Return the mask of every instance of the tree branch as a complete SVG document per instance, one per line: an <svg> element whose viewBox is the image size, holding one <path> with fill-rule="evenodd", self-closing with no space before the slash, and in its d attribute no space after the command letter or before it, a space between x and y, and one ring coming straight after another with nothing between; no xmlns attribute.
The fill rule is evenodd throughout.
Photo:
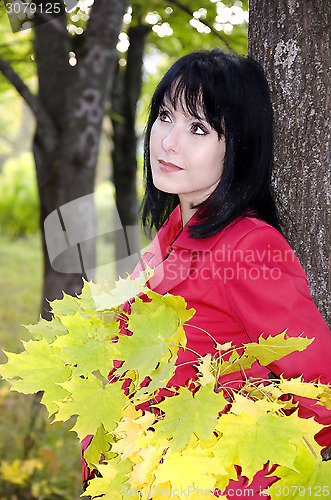
<svg viewBox="0 0 331 500"><path fill-rule="evenodd" d="M220 39L225 46L226 46L229 51L233 52L232 48L224 37L211 25L206 21L202 19L199 19L200 22L210 29L213 34ZM193 13L187 6L183 4L178 0L170 0L167 2L176 6L184 12L188 14L193 18Z"/></svg>
<svg viewBox="0 0 331 500"><path fill-rule="evenodd" d="M42 105L38 97L32 93L16 71L12 67L9 62L5 61L0 56L0 71L4 76L13 86L25 101L32 111L37 121L42 122L52 134L56 133L56 129L53 122L50 118L48 114Z"/></svg>
<svg viewBox="0 0 331 500"><path fill-rule="evenodd" d="M29 106L35 115L37 115L39 111L40 104L39 100L30 90L26 85L18 74L12 67L9 62L3 60L0 55L0 71L9 82L13 85Z"/></svg>

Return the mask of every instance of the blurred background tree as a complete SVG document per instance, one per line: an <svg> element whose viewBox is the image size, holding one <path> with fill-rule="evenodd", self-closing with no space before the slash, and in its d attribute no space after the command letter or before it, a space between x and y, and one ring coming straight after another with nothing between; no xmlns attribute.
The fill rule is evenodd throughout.
<svg viewBox="0 0 331 500"><path fill-rule="evenodd" d="M133 225L137 222L136 177L136 149L135 112L141 92L143 55L147 53L157 61L162 53L167 53L170 60L197 47L219 46L241 52L247 52L247 2L236 1L216 2L205 0L183 3L175 1L135 2L128 8L123 0L118 2L81 0L70 14L58 16L53 20L43 24L43 13L36 14L32 21L22 18L21 25L26 28L26 22L37 23L32 34L22 43L30 45L25 51L18 45L25 61L24 71L30 71L33 60L38 76L38 85L34 92L24 83L24 76L15 65L18 53L13 45L10 50L5 46L1 53L0 70L26 101L36 118L36 130L33 144L40 203L40 221L44 259L43 316L48 317L46 301L60 297L63 291L71 294L79 292L86 270L95 268L94 242L90 230L95 224L92 197L85 197L80 211L70 210L70 224L65 221L60 208L67 203L93 193L100 136L105 106L108 100L113 126L113 176L117 206L123 226ZM69 247L60 266L61 273L55 271L48 258L43 224L48 215L55 211L59 214L57 224L62 226L64 242ZM80 241L71 241L70 227L79 227ZM122 55L117 57L116 44ZM112 82L116 71L117 78L114 86ZM137 240L134 247L140 247Z"/></svg>
<svg viewBox="0 0 331 500"><path fill-rule="evenodd" d="M43 22L44 11L33 16L32 23L35 27L33 31L34 51L32 55L35 61L38 78L38 89L36 93L32 92L8 60L1 59L0 70L7 79L23 97L35 116L36 126L33 143L33 150L36 168L40 206L40 221L44 262L43 297L42 315L49 318L46 301L61 297L63 289L69 294L79 293L82 285L81 275L85 272L71 263L82 260L80 252L84 251L87 260L93 268L94 252L94 242L84 242L84 250L78 246L65 254L69 257L63 266L64 273L55 272L48 258L43 224L47 216L57 209L60 223L64 222L59 208L72 200L78 199L94 191L95 172L105 101L112 82L116 59L116 45L124 14L127 8L125 1L107 0L98 0L91 8L88 1L76 20L78 24L85 24L84 29L75 25L69 25L63 4L61 15L47 22ZM94 210L91 198L87 198L83 208L84 214L72 210L70 223L79 227L84 227L86 233L94 221ZM69 233L63 225L64 235L71 248ZM23 29L26 21L23 17L22 22ZM6 9L10 5L15 5L7 2Z"/></svg>

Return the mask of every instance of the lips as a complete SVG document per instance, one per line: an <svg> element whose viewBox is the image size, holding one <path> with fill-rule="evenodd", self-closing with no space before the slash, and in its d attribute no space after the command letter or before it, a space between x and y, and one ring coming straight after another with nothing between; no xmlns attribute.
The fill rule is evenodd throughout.
<svg viewBox="0 0 331 500"><path fill-rule="evenodd" d="M158 160L159 167L162 172L177 172L183 170L182 168L170 162L166 162L162 160Z"/></svg>

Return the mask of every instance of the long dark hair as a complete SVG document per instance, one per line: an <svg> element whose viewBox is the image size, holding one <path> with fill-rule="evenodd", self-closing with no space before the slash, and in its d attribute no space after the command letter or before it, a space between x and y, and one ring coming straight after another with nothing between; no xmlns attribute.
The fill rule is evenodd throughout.
<svg viewBox="0 0 331 500"><path fill-rule="evenodd" d="M143 226L159 229L179 202L178 195L165 193L156 188L153 183L150 162L150 139L151 129L166 99L175 107L184 106L192 116L200 117L202 104L205 119L220 137L225 136L226 150L222 175L219 184L211 195L204 201L196 206L198 222L190 225L189 229L191 238L204 238L212 235L225 228L228 224L245 215L260 218L280 231L280 224L270 186L273 161L273 115L267 82L262 69L256 61L249 57L236 56L225 53L218 49L210 51L200 51L189 54L179 59L167 72L158 85L153 95L146 130L144 149L144 171L146 188L141 210Z"/></svg>

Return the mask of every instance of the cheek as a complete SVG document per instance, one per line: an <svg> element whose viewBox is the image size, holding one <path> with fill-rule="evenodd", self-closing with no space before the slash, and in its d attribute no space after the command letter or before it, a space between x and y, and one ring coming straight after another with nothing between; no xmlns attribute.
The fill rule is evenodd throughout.
<svg viewBox="0 0 331 500"><path fill-rule="evenodd" d="M151 129L150 137L149 141L150 149L151 156L155 150L159 141L159 134L157 128L157 127L154 122L154 124Z"/></svg>

